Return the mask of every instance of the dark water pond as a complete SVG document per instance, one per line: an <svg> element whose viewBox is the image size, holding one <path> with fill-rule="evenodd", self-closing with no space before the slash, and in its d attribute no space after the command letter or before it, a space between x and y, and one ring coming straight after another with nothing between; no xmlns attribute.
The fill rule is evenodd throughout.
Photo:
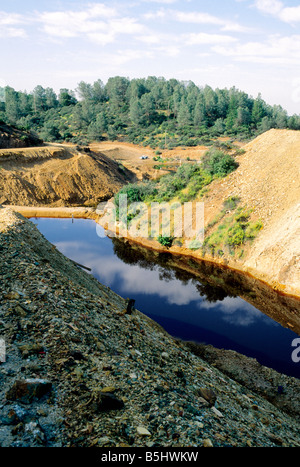
<svg viewBox="0 0 300 467"><path fill-rule="evenodd" d="M191 260L175 258L169 254L160 254L132 245L128 242L104 235L104 230L92 220L74 219L40 219L30 219L35 223L42 234L66 256L92 269L92 274L101 282L123 297L135 299L136 308L163 326L171 335L184 339L212 345L218 348L231 349L258 360L262 364L272 368L282 373L300 378L300 363L292 361L292 341L300 335L300 314L299 301L290 301L254 280L244 278L224 269Z"/></svg>

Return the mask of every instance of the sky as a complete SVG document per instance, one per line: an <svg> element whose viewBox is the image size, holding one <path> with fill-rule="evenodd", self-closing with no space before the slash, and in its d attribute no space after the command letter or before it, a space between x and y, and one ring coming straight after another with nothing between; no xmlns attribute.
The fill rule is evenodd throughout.
<svg viewBox="0 0 300 467"><path fill-rule="evenodd" d="M122 76L132 79L153 76L194 82L199 87L208 86L221 89L235 87L255 98L260 94L269 105L281 105L291 115L300 113L300 1L292 0L134 0L130 1L114 0L91 1L69 0L0 0L0 87L8 85L17 90L30 92L38 85L53 88L57 93L62 88L76 90L79 82L93 83L100 78L105 85L109 77Z"/></svg>

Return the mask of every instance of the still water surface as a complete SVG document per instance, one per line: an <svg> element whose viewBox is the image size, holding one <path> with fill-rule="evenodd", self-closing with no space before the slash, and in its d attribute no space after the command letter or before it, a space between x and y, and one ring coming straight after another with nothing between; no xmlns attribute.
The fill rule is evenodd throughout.
<svg viewBox="0 0 300 467"><path fill-rule="evenodd" d="M92 269L92 274L102 283L110 288L122 297L135 299L136 308L163 326L171 335L184 339L212 345L218 348L231 349L258 360L262 364L286 374L300 378L300 363L293 362L291 356L293 350L292 341L299 336L294 332L284 327L238 296L240 291L236 290L236 296L228 295L220 288L215 288L202 283L190 274L164 266L164 262L151 261L122 241L110 238L104 235L104 230L92 220L76 219L40 219L31 219L37 226L41 233L67 257Z"/></svg>

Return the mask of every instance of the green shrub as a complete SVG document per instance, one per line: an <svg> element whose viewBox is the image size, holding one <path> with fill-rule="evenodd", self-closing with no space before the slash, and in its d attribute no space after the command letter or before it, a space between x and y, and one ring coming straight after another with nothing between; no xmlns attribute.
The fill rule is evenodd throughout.
<svg viewBox="0 0 300 467"><path fill-rule="evenodd" d="M234 210L237 206L240 201L240 198L238 197L230 197L224 201L223 204L224 210Z"/></svg>
<svg viewBox="0 0 300 467"><path fill-rule="evenodd" d="M203 168L210 174L217 177L222 177L227 175L238 168L238 164L235 160L231 155L227 154L220 150L213 148L206 152L203 158L202 163Z"/></svg>
<svg viewBox="0 0 300 467"><path fill-rule="evenodd" d="M239 246L243 244L245 239L245 232L243 227L244 226L237 222L232 226L228 229L225 239L226 244L232 247L234 247Z"/></svg>
<svg viewBox="0 0 300 467"><path fill-rule="evenodd" d="M257 221L248 225L245 231L245 234L248 239L252 239L255 238L258 233L263 227L263 225L261 221Z"/></svg>
<svg viewBox="0 0 300 467"><path fill-rule="evenodd" d="M127 195L127 202L128 206L134 202L142 202L147 199L149 200L157 194L157 190L155 182L150 181L139 184L129 184L122 188L118 193L114 195L114 202L116 209L117 219L119 215L119 211L120 195Z"/></svg>
<svg viewBox="0 0 300 467"><path fill-rule="evenodd" d="M159 243L164 246L168 248L170 248L172 245L174 238L175 237L159 235L158 238Z"/></svg>

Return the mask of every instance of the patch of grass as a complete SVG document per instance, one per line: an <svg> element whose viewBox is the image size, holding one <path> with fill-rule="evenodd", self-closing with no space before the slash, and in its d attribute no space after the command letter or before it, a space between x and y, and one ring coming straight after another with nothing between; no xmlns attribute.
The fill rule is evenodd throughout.
<svg viewBox="0 0 300 467"><path fill-rule="evenodd" d="M233 214L228 217L224 218L226 211L224 210L216 217L215 224L211 223L210 227L217 224L217 222L223 219L222 223L218 226L216 230L206 237L203 244L203 252L209 251L211 254L216 255L223 256L226 250L230 255L234 255L237 250L249 241L253 240L263 227L262 221L250 222L251 211L243 207L239 207ZM245 252L244 251L238 256L241 257Z"/></svg>
<svg viewBox="0 0 300 467"><path fill-rule="evenodd" d="M238 205L240 201L240 198L238 197L230 197L224 201L223 206L224 210L235 210Z"/></svg>
<svg viewBox="0 0 300 467"><path fill-rule="evenodd" d="M240 198L236 197L230 197L224 201L222 210L218 213L212 221L207 225L206 230L209 230L222 220L224 218L228 211L232 211L235 210L240 202Z"/></svg>

